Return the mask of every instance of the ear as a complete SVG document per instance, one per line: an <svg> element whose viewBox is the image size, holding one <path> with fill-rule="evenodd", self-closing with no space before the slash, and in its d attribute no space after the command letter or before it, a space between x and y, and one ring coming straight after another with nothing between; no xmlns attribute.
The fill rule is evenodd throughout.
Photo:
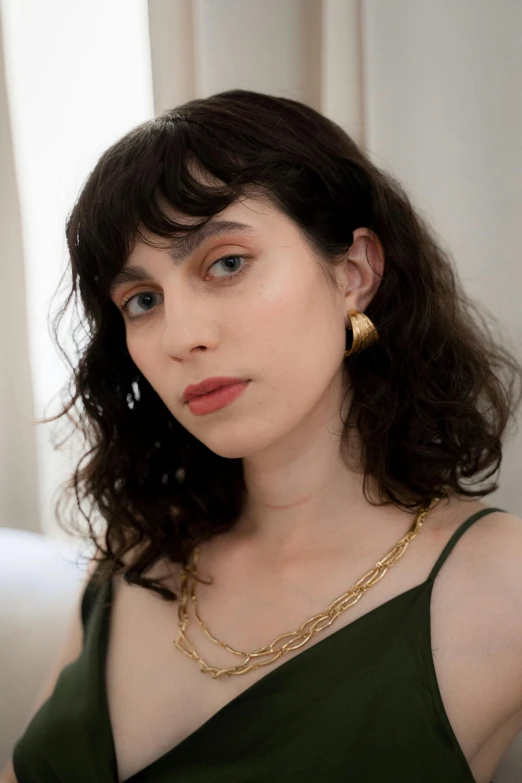
<svg viewBox="0 0 522 783"><path fill-rule="evenodd" d="M352 309L364 311L373 298L378 288L384 272L384 264L385 260L384 251L378 237L370 229L362 227L356 229L353 233L353 242L345 256L345 264L341 265L340 272L342 274L340 291L345 295L345 311Z"/></svg>

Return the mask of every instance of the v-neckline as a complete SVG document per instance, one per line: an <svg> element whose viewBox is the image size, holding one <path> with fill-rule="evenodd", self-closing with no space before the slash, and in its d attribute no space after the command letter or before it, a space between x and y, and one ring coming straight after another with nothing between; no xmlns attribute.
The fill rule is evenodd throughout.
<svg viewBox="0 0 522 783"><path fill-rule="evenodd" d="M123 781L119 780L114 734L109 709L106 671L108 655L108 647L113 597L113 579L108 580L101 588L107 591L103 602L104 612L100 613L101 633L100 642L97 646L98 664L98 680L96 685L101 703L101 709L112 751L112 767L117 783L146 783L141 778L181 752L186 745L239 703L243 699L248 698L252 693L264 686L277 675L291 667L297 661L307 660L314 649L340 641L349 630L371 616L412 593L419 592L431 581L431 574L427 579L380 604L332 633L271 670L261 678L257 680L228 702L192 732L169 750Z"/></svg>

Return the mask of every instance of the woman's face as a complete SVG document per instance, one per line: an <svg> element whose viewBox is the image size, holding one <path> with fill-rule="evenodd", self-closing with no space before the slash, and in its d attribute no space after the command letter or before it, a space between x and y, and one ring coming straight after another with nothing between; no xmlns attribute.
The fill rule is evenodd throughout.
<svg viewBox="0 0 522 783"><path fill-rule="evenodd" d="M211 222L235 221L247 225L245 229L230 227L204 239L198 247L186 248L187 256L175 262L167 249L153 248L138 242L126 263L127 280L121 280L112 291L112 299L118 307L127 302L123 313L129 355L176 419L211 450L226 458L246 457L280 441L292 433L311 433L338 414L343 392L343 358L346 336L346 311L351 308L364 309L379 283L372 269L362 270L362 262L348 260L333 271L342 284L338 292L327 282L316 258L293 222L273 206L260 199L252 198L234 202ZM226 406L205 415L195 415L183 397L186 386L214 376L233 376L249 381L243 393ZM129 269L140 266L142 279L129 279ZM357 229L353 238L364 239L367 245L366 229Z"/></svg>

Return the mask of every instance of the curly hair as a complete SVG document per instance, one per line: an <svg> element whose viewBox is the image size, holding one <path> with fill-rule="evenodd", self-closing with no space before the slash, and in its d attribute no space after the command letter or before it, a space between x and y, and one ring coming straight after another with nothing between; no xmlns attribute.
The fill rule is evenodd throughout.
<svg viewBox="0 0 522 783"><path fill-rule="evenodd" d="M463 291L450 258L395 178L375 166L340 126L299 101L236 89L188 102L132 129L102 155L84 184L65 225L70 262L60 283L67 277L68 295L52 324L53 336L73 373L62 392L63 407L58 415L40 422L54 421L65 415L88 447L65 484L55 507L59 525L72 532L74 515L64 524L61 507L70 499L87 522L88 532L80 534L95 545L100 562L95 577L102 581L117 573L173 602L178 596L161 582L143 574L162 558L185 565L195 545L232 528L240 516L246 497L242 460L217 456L177 421L131 359L127 349L124 322L108 291L138 240L150 243L143 230L173 242L245 195L261 195L295 222L327 273L352 243L354 229L367 226L380 240L386 261L381 283L366 312L378 329L380 342L345 360L346 378L353 395L349 415L343 423L342 445L347 443L350 427L356 427L361 445L360 462L366 498L368 477L374 478L379 494L377 505L393 504L408 510L429 503L434 496L454 492L478 498L498 488L494 478L502 459L501 438L520 401L522 369L513 355L493 337L486 318ZM73 336L79 359L71 363L57 333L72 300L78 317ZM168 206L201 222L177 223L168 215ZM210 184L194 176L195 169L210 174ZM101 516L103 531L100 536L92 522Z"/></svg>

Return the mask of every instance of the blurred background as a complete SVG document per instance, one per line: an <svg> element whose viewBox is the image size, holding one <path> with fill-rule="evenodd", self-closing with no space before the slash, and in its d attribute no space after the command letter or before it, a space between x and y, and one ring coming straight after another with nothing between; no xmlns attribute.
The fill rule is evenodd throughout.
<svg viewBox="0 0 522 783"><path fill-rule="evenodd" d="M0 311L0 525L64 537L53 516L57 485L69 475L77 454L72 443L60 451L52 447L52 425L33 425L32 419L58 412L58 393L69 374L49 335L49 316L64 299L53 296L67 261L63 224L83 182L103 150L139 122L187 100L236 87L283 95L305 102L335 120L369 152L374 162L392 172L406 185L416 207L432 222L444 246L452 253L466 288L502 325L505 339L521 354L522 336L520 233L522 211L522 0L259 0L45 0L1 0L3 53L0 59L0 277L6 297ZM522 515L522 439L516 435L507 442L498 491L487 500Z"/></svg>
<svg viewBox="0 0 522 783"><path fill-rule="evenodd" d="M38 568L49 569L61 545L77 547L57 526L53 511L58 486L70 475L80 454L73 441L60 451L52 445L53 425L34 425L33 420L59 411L59 393L69 373L50 337L49 320L64 297L52 298L67 263L64 230L66 217L87 175L105 149L136 124L188 100L233 88L245 88L299 99L336 121L369 153L374 163L400 178L417 209L433 224L443 246L452 254L466 289L500 324L501 338L522 358L520 231L522 212L522 0L148 0L0 0L0 279L3 296L0 311L0 529L1 579L14 581L22 560L33 590L41 590ZM522 434L513 432L506 443L499 490L485 501L522 516ZM61 636L58 620L55 635L43 644L38 662L25 661L27 638L11 633L11 651L35 674L27 680L27 699ZM77 569L53 568L57 582L45 579L46 591L55 590L53 607L73 599L75 590L63 591L64 580L76 585ZM16 584L10 605L13 618L31 612L29 593ZM5 679L14 664L9 660L0 661ZM12 720L0 718L8 732L14 732ZM39 618L31 616L35 635Z"/></svg>

